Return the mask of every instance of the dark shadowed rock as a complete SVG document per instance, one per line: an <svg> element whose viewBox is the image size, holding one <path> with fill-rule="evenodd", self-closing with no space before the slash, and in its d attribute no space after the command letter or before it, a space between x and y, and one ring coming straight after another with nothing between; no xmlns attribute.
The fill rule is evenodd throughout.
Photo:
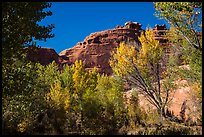
<svg viewBox="0 0 204 137"><path fill-rule="evenodd" d="M39 48L35 47L37 48L28 47L27 50L27 58L32 61L34 62L38 62L43 65L47 65L53 61L56 61L54 62L58 63L58 59L59 55L56 53L54 49L50 48Z"/></svg>
<svg viewBox="0 0 204 137"><path fill-rule="evenodd" d="M41 64L42 65L47 65L53 62L54 61L58 64L59 68L59 70L63 70L62 69L63 64L67 64L70 65L69 58L66 56L59 56L54 49L50 48L46 48L34 47L28 47L27 49L26 47L27 55L26 54L27 59L28 59L33 62L37 62Z"/></svg>

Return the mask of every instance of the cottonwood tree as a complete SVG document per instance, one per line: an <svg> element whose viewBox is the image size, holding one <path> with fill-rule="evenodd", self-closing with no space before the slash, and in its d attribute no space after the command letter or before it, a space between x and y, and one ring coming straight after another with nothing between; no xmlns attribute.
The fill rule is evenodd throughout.
<svg viewBox="0 0 204 137"><path fill-rule="evenodd" d="M55 36L51 32L54 27L54 25L53 24L46 26L42 26L37 23L39 22L47 16L51 16L53 12L49 11L45 11L44 9L49 8L51 7L51 3L43 2L3 2L2 5L2 53L3 61L2 59L3 64L11 62L12 57L18 58L22 58L22 48L27 45L30 45L34 37L37 40L42 40L46 41L47 38L51 38Z"/></svg>
<svg viewBox="0 0 204 137"><path fill-rule="evenodd" d="M72 97L73 97L73 105L75 113L77 116L76 122L80 132L81 132L81 134L84 129L84 124L83 126L84 121L84 117L86 117L86 107L90 107L89 106L85 106L89 99L91 100L90 97L91 96L94 94L95 88L97 84L97 76L98 74L95 67L92 71L86 72L85 70L85 66L82 61L83 60L76 60L72 67L72 71L73 73L72 77L73 81L73 89L74 89Z"/></svg>
<svg viewBox="0 0 204 137"><path fill-rule="evenodd" d="M37 66L25 60L25 47L32 44L33 39L38 40L45 40L54 36L51 32L54 27L52 24L47 26L42 26L37 23L39 22L47 16L51 16L53 12L43 10L51 7L51 3L43 2L3 2L2 5L2 94L3 114L3 128L4 134L15 134L15 132L25 132L26 127L33 121L32 116L36 116L39 111L36 107L36 103L33 103L35 99L34 91L38 82L36 71L38 70Z"/></svg>
<svg viewBox="0 0 204 137"><path fill-rule="evenodd" d="M202 2L156 2L155 1L154 6L156 10L157 11L155 15L160 18L166 19L179 33L181 35L187 40L191 47L192 47L200 51L202 51L202 42L199 38L198 32L201 32L202 30Z"/></svg>
<svg viewBox="0 0 204 137"><path fill-rule="evenodd" d="M14 85L19 86L19 84L15 84L16 80L13 76L18 72L17 69L21 69L21 67L25 66L26 63L24 58L25 56L25 51L24 47L28 45L31 45L32 43L33 38L37 40L45 40L45 42L47 38L51 38L55 36L54 35L50 33L54 27L53 24L46 26L42 26L37 23L39 22L47 16L51 16L53 12L49 11L44 11L44 9L49 8L51 7L51 3L43 2L3 2L2 5L2 71L3 77L2 81L3 92L8 92L13 91L8 84L9 83L13 80ZM22 77L26 76L25 75L18 73Z"/></svg>
<svg viewBox="0 0 204 137"><path fill-rule="evenodd" d="M171 38L171 45L175 47L181 54L181 56L183 60L182 64L185 65L189 65L189 69L177 70L181 71L180 75L195 85L199 85L199 91L198 89L199 95L202 91L201 92L202 79L201 75L202 69L202 2L155 2L154 6L156 10L156 14L155 15L160 18L162 18L168 21L171 26L170 30L171 36L169 37L169 41Z"/></svg>
<svg viewBox="0 0 204 137"><path fill-rule="evenodd" d="M98 124L96 128L100 134L113 134L118 132L120 128L124 126L126 123L127 110L125 106L125 101L123 95L124 92L123 81L122 81L116 77L112 76L111 77L106 75L100 75L102 76L98 77L98 83L96 87L96 91L95 96L97 98L97 102L101 105L97 108L98 113L99 111L97 121Z"/></svg>
<svg viewBox="0 0 204 137"><path fill-rule="evenodd" d="M136 49L134 45L130 45L127 43L121 43L120 45L113 54L113 55L110 61L110 64L115 74L121 77L131 85L136 88L137 88L139 92L143 94L151 104L155 106L160 114L165 117L165 108L172 98L170 96L171 92L173 88L174 87L172 82L173 80L173 74L169 73L165 73L161 71L161 67L162 57L164 52L162 47L159 45L159 41L155 40L154 37L154 33L152 29L148 29L145 33L146 34L142 33L139 39L142 45L142 47L138 52Z"/></svg>

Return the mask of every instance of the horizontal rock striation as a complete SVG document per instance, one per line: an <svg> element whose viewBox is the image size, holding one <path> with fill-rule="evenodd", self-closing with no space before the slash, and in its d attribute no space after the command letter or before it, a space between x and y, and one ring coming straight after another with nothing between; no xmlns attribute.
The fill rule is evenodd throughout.
<svg viewBox="0 0 204 137"><path fill-rule="evenodd" d="M68 64L68 65L72 65L76 60L82 60L85 65L86 70L92 70L95 66L101 75L103 73L108 75L112 75L113 72L109 64L109 60L111 55L111 52L115 50L123 40L125 42L130 42L136 45L136 48L140 49L141 45L141 44L138 38L143 30L141 28L142 25L137 22L132 22L128 21L130 22L126 22L124 26L119 26L118 24L115 28L98 32L92 33L88 36L81 42L78 42L74 47L67 49L64 50L59 53L59 55L53 50L55 49L47 48L30 48L28 51L27 58L31 60L32 61L41 63L42 65L46 65L54 61L59 65L59 69L62 70L63 65ZM168 31L165 25L154 25L156 26L152 29L155 31L155 39L159 40L161 45L163 46L167 45L167 40L166 38L161 35L163 35Z"/></svg>
<svg viewBox="0 0 204 137"><path fill-rule="evenodd" d="M120 42L124 41L135 42L139 47L140 43L138 39L138 37L143 30L141 28L142 25L136 22L128 22L124 24L126 25L124 26L117 26L113 29L111 29L99 32L92 33L88 36L82 42L78 42L77 45L72 48L67 49L63 51L59 54L60 57L65 56L69 58L70 64L72 64L77 60L82 60L84 63L87 70L91 69L95 67L97 68L100 73L104 73L110 75L113 73L113 72L109 64L109 59L111 55L111 51L114 51L115 48L119 46Z"/></svg>

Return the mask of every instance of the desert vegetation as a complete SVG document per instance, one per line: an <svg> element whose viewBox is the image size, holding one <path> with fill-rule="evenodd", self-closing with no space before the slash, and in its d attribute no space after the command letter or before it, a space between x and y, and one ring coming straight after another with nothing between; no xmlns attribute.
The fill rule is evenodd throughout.
<svg viewBox="0 0 204 137"><path fill-rule="evenodd" d="M202 135L202 79L201 75L202 67L202 35L198 35L202 30L202 10L202 2L158 2L154 3L157 16L166 19L171 27L165 35L168 39L168 43L172 45L164 69L161 66L165 53L163 48L158 41L154 39L153 29L149 28L138 37L141 43L141 48L139 49L133 43L121 42L119 47L113 52L110 60L110 64L114 72L112 76L97 73L97 69L85 70L85 65L81 60L77 60L72 66L64 65L63 70L59 70L58 65L53 61L51 64L44 66L39 63L33 62L26 59L26 47L38 48L32 43L33 39L44 40L55 36L51 32L55 25L41 26L36 23L46 17L52 15L52 11L42 11L46 8L50 8L51 4L46 2L40 2L36 3L32 2L16 2L12 3L3 1L2 6L2 111L2 134L13 135L72 135L128 135L132 134L137 135ZM182 79L187 81L187 86L192 87L190 92L195 103L198 108L196 111L197 118L193 120L189 117L187 120L185 117L186 109L184 103L181 109L179 118L169 111L169 105L174 97L174 93L177 86L175 82L178 79ZM141 94L152 105L156 108L156 110L140 104ZM124 85L129 84L131 89L128 96ZM21 13L26 11L26 15Z"/></svg>

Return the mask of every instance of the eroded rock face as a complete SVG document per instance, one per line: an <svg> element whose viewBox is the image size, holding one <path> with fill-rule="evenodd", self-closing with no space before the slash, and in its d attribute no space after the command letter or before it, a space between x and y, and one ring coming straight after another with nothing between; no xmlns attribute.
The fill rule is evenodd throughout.
<svg viewBox="0 0 204 137"><path fill-rule="evenodd" d="M68 57L64 56L59 56L54 49L50 48L44 48L34 47L36 48L32 47L27 47L29 48L26 48L27 53L26 57L31 61L40 63L42 65L47 65L53 62L54 61L58 64L59 68L59 70L61 70L63 65L63 64L67 64L70 65L70 63Z"/></svg>
<svg viewBox="0 0 204 137"><path fill-rule="evenodd" d="M58 59L59 55L56 53L54 49L50 48L33 48L29 47L28 49L27 47L27 58L32 61L34 62L38 62L43 65L47 65L53 61L57 62L58 64Z"/></svg>
<svg viewBox="0 0 204 137"><path fill-rule="evenodd" d="M197 121L200 117L199 117L202 112L201 107L202 107L200 102L201 100L196 96L197 94L193 87L188 84L188 81L187 81L183 79L178 79L174 81L175 83L176 88L172 91L170 91L169 100L171 100L167 105L165 111L167 114L167 109L171 114L172 115L167 117L173 117L171 116L178 118L179 120L183 120L182 119L187 122L189 120L193 121ZM139 100L139 105L147 112L154 110L156 113L157 108L149 102L145 96L139 92L138 96ZM124 94L127 99L127 102L128 104L131 97L131 96L135 89L131 89L124 93ZM183 115L183 119L182 117Z"/></svg>
<svg viewBox="0 0 204 137"><path fill-rule="evenodd" d="M112 50L113 52L115 48L118 47L120 42L124 41L128 41L133 42L138 44L139 47L140 43L138 39L138 37L143 30L141 28L142 25L136 22L127 22L126 21L125 26L116 26L116 28L103 31L99 32L92 33L88 36L82 42L78 42L77 45L72 48L67 49L63 51L59 54L60 57L64 56L68 57L71 64L75 62L77 60L81 60L85 63L85 67L87 70L91 69L95 67L99 70L100 73L104 73L110 75L113 73L111 68L109 64L109 60L111 53Z"/></svg>
<svg viewBox="0 0 204 137"><path fill-rule="evenodd" d="M62 70L63 65L66 64L71 65L77 60L82 60L85 65L86 70L89 70L94 68L95 67L98 69L99 73L103 73L106 74L111 75L113 72L109 64L109 60L111 55L111 52L115 50L119 45L122 41L128 42L132 42L138 46L139 49L141 45L138 39L138 38L143 30L141 28L142 25L136 22L132 22L128 21L130 22L126 22L124 26L120 26L118 25L113 29L92 33L88 36L82 42L78 42L74 47L67 49L63 50L59 55L56 53L54 49L48 48L35 48L31 50L28 50L28 53L27 58L31 60L32 61L41 63L43 65L47 65L53 61L54 61L59 65L59 69ZM155 39L158 39L162 45L165 45L166 39L160 36L167 31L165 25L155 25L154 32L155 30Z"/></svg>

